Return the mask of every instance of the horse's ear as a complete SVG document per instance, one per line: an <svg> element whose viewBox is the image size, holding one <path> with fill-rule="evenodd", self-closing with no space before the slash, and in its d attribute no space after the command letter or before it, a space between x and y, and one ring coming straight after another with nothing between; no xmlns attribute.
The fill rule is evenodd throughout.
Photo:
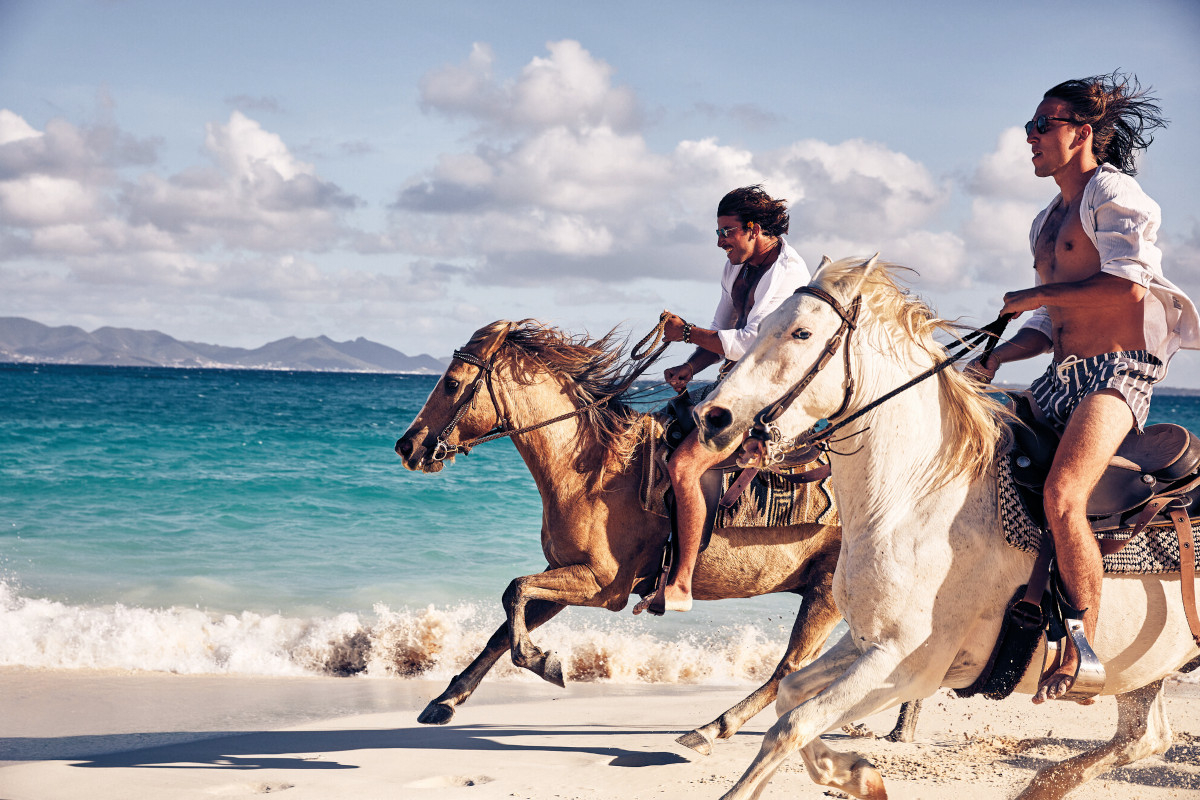
<svg viewBox="0 0 1200 800"><path fill-rule="evenodd" d="M812 281L815 283L819 278L821 274L833 261L826 255L823 255L821 260L813 276Z"/></svg>
<svg viewBox="0 0 1200 800"><path fill-rule="evenodd" d="M477 356L485 360L491 357L501 346L509 334L519 323L505 320L500 320L484 327L476 332L468 346Z"/></svg>
<svg viewBox="0 0 1200 800"><path fill-rule="evenodd" d="M879 261L879 252L877 252L868 259L862 264L860 278L854 289L850 294L851 297L858 295L869 277L875 270L885 267L885 262Z"/></svg>

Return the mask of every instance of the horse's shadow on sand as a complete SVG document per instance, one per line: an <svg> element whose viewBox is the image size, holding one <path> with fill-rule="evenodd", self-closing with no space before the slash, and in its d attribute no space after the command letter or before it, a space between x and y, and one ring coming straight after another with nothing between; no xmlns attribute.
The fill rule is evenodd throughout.
<svg viewBox="0 0 1200 800"><path fill-rule="evenodd" d="M509 741L535 736L623 736L652 733L668 736L678 732L634 730L619 728L597 732L593 726L585 731L570 726L523 728L484 725L468 725L418 729L238 732L186 742L93 756L80 760L69 754L70 742L57 749L58 755L41 756L41 760L73 760L72 766L86 768L239 769L358 769L354 764L342 764L326 756L331 753L362 750L442 749L460 751L558 752L587 753L610 758L610 767L646 767L690 763L688 759L676 753L581 745L560 746ZM73 737L76 749L102 749L106 737ZM0 752L18 752L31 742L17 739L0 739ZM307 757L283 755L313 753L321 755Z"/></svg>

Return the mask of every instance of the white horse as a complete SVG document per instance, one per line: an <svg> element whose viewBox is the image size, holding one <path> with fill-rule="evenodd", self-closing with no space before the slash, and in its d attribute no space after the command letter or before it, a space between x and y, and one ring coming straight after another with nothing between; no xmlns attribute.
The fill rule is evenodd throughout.
<svg viewBox="0 0 1200 800"><path fill-rule="evenodd" d="M813 780L862 798L886 798L882 775L858 754L833 752L818 736L900 702L927 697L941 687L966 688L980 675L993 649L1007 602L1030 576L1034 557L1005 544L998 519L995 457L1007 443L1007 428L1002 407L952 367L872 409L834 436L833 482L842 516L843 540L833 585L835 600L850 630L824 655L784 680L776 704L781 717L768 733L754 762L725 798L756 798L791 751L799 749ZM836 349L826 348L844 319L831 303L812 293L796 293L763 323L756 343L696 413L704 443L720 449L752 425L759 410L780 398L815 368L815 375L777 423L784 436L796 436L826 417L844 419L947 357L931 333L949 327L895 284L888 264L849 258L830 265L826 259L811 285L845 308L861 297L857 327ZM1059 798L1110 768L1167 750L1172 740L1162 693L1163 678L1198 656L1180 602L1180 575L1105 576L1098 634L1092 644L1108 672L1103 694L1117 695L1118 731L1108 744L1041 770L1019 798ZM1016 692L1036 692L1044 647L1040 647Z"/></svg>

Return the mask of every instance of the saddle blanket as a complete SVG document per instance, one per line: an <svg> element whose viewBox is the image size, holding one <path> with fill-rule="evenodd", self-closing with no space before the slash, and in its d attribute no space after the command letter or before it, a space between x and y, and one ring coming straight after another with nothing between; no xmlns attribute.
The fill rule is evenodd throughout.
<svg viewBox="0 0 1200 800"><path fill-rule="evenodd" d="M783 526L806 523L839 524L840 520L833 497L829 477L819 482L796 484L789 481L783 476L763 471L758 473L732 507L717 509L714 528ZM666 463L667 448L660 443L663 430L662 420L652 419L646 438L646 446L642 456L641 502L644 509L659 516L669 517L665 496L671 485ZM721 497L725 494L740 473L736 470L722 474Z"/></svg>
<svg viewBox="0 0 1200 800"><path fill-rule="evenodd" d="M796 484L789 481L786 476L761 470L748 485L734 505L728 509L718 507L714 528L741 527L767 527L814 523L827 525L840 523L830 486L831 477L809 483ZM730 472L723 475L722 496L737 478L740 473Z"/></svg>
<svg viewBox="0 0 1200 800"><path fill-rule="evenodd" d="M1117 552L1103 557L1104 572L1114 574L1157 574L1181 572L1179 541L1174 528L1169 525L1150 525ZM1042 530L1027 514L1012 476L1009 456L1005 455L998 459L997 499L1001 524L1008 545L1036 556L1043 534ZM1193 536L1200 541L1200 520L1192 520ZM1196 552L1197 567L1200 568L1200 552Z"/></svg>

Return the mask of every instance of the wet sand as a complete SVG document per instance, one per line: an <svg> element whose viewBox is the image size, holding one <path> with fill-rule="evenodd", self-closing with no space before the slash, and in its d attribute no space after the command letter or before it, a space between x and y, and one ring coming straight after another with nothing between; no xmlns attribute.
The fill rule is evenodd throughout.
<svg viewBox="0 0 1200 800"><path fill-rule="evenodd" d="M13 800L252 797L278 793L289 800L343 798L501 799L562 800L569 798L715 798L726 792L752 759L775 715L769 708L707 758L675 743L677 734L709 721L752 687L573 684L563 690L542 682L486 682L447 726L418 726L415 716L444 686L443 681L351 678L254 678L134 673L0 669L0 799ZM1115 727L1116 703L1107 697L1091 707L1063 704L1035 707L1023 696L997 702L982 699L958 700L941 691L926 702L914 744L898 744L836 732L824 737L834 749L859 751L881 767L891 798L1012 798L1039 767L1107 739ZM1166 707L1176 738L1169 752L1108 773L1074 796L1114 800L1200 797L1200 684L1171 684ZM763 798L826 797L825 790L810 781L798 756L779 770ZM863 721L876 732L887 732L895 718L891 711Z"/></svg>

